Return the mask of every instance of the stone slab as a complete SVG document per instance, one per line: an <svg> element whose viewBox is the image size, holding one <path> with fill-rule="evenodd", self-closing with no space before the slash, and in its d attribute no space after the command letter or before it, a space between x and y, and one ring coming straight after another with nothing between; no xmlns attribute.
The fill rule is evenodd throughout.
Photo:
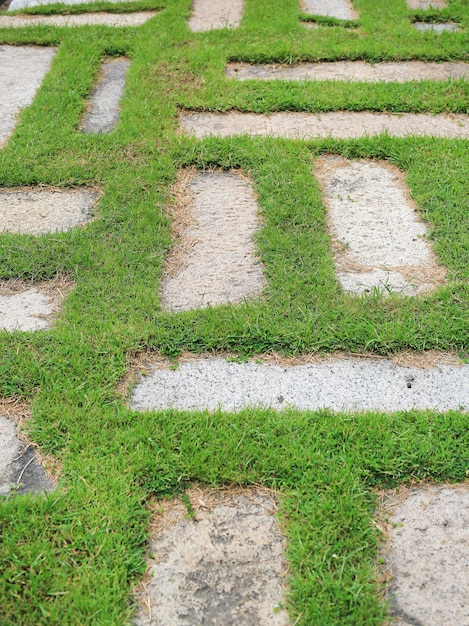
<svg viewBox="0 0 469 626"><path fill-rule="evenodd" d="M255 196L247 178L238 172L197 172L180 172L175 196L177 200L172 209L175 233L177 242L168 259L162 294L162 304L166 309L176 312L231 302L236 303L246 298L259 295L265 284L261 265L256 257L256 249L252 238L259 225Z"/></svg>
<svg viewBox="0 0 469 626"><path fill-rule="evenodd" d="M56 48L31 46L15 46L1 45L0 50L0 147L5 143L9 135L14 129L20 111L31 104L38 89L51 66L52 60L56 53Z"/></svg>
<svg viewBox="0 0 469 626"><path fill-rule="evenodd" d="M241 22L244 4L244 0L193 0L192 7L192 13L188 24L191 31L196 32L201 32L225 28L237 28Z"/></svg>
<svg viewBox="0 0 469 626"><path fill-rule="evenodd" d="M13 491L20 494L28 492L47 492L53 490L53 484L47 476L42 466L38 461L34 448L18 438L17 425L12 418L2 415L0 419L0 496L7 496Z"/></svg>
<svg viewBox="0 0 469 626"><path fill-rule="evenodd" d="M333 239L334 258L339 280L346 291L361 293L379 289L384 295L394 292L410 295L432 290L435 286L444 282L445 271L438 266L427 237L427 227L421 220L408 190L403 172L385 162L362 161L352 161L332 156L318 158L315 167L315 174L321 184L328 211L329 230Z"/></svg>
<svg viewBox="0 0 469 626"><path fill-rule="evenodd" d="M0 289L0 329L11 331L17 330L28 331L42 330L50 327L50 317L54 310L54 305L52 299L37 288L33 287L21 292L10 295L2 295Z"/></svg>
<svg viewBox="0 0 469 626"><path fill-rule="evenodd" d="M274 113L269 115L235 112L215 113L185 112L180 115L180 124L182 131L199 139L210 136L221 137L230 137L238 135L265 136L293 139L317 139L326 138L351 139L368 136L374 136L385 133L395 137L424 136L469 139L469 115L461 115L394 114L359 112L335 112L320 114L297 112Z"/></svg>
<svg viewBox="0 0 469 626"><path fill-rule="evenodd" d="M48 16L18 15L13 16L3 15L0 16L0 27L17 28L41 26L66 27L95 26L122 27L134 27L139 26L145 23L155 16L158 12L150 11L144 11L142 12L117 14L111 13L89 13L73 15L52 15Z"/></svg>
<svg viewBox="0 0 469 626"><path fill-rule="evenodd" d="M130 401L131 408L142 411L174 409L181 410L238 411L248 407L267 407L279 410L290 407L302 410L314 410L326 408L336 411L373 411L390 412L415 409L451 410L469 410L469 365L434 365L425 370L415 366L397 365L388 359L344 358L332 358L302 365L278 365L274 363L254 361L236 363L221 357L192 358L180 362L175 370L168 361L150 366L133 390Z"/></svg>
<svg viewBox="0 0 469 626"><path fill-rule="evenodd" d="M0 229L4 232L38 235L42 234L68 230L79 225L83 225L92 219L92 211L99 198L99 193L89 190L85 191L65 190L61 189L45 190L34 188L14 188L0 190Z"/></svg>
<svg viewBox="0 0 469 626"><path fill-rule="evenodd" d="M469 63L461 62L444 62L440 63L416 61L398 62L388 62L372 64L361 61L340 61L336 62L312 63L290 66L285 65L233 63L227 65L226 76L240 80L270 80L279 79L283 80L314 81L334 80L360 82L394 82L403 83L411 81L440 81L465 78L469 77Z"/></svg>
<svg viewBox="0 0 469 626"><path fill-rule="evenodd" d="M444 8L447 6L445 0L406 0L407 5L409 9L415 10L419 10L438 9Z"/></svg>
<svg viewBox="0 0 469 626"><path fill-rule="evenodd" d="M33 7L50 5L52 4L56 4L58 0L12 0L9 6L9 11L13 11L20 10ZM59 0L59 3L65 5L70 5L87 4L92 3L97 1L95 0ZM105 0L112 3L127 2L130 0Z"/></svg>
<svg viewBox="0 0 469 626"><path fill-rule="evenodd" d="M328 17L333 17L337 19L348 20L353 20L358 19L358 14L353 7L353 4L348 0L300 0L301 10L305 13L313 15L318 15Z"/></svg>
<svg viewBox="0 0 469 626"><path fill-rule="evenodd" d="M152 523L153 531L149 548L154 557L149 560L149 579L140 592L138 615L133 623L137 626L201 626L210 624L228 626L287 626L289 622L287 612L279 607L284 600L286 568L284 560L285 540L281 533L276 515L277 505L273 494L265 489L232 489L223 490L191 489L188 494L195 516L188 520L186 507L179 501L162 503L163 512L155 513Z"/></svg>
<svg viewBox="0 0 469 626"><path fill-rule="evenodd" d="M451 32L458 32L459 29L457 24L453 23L442 23L420 22L414 22L413 24L416 29L423 32L428 32L428 31L436 33Z"/></svg>
<svg viewBox="0 0 469 626"><path fill-rule="evenodd" d="M103 62L101 69L101 74L96 87L92 92L88 109L83 121L82 128L82 132L95 134L100 133L110 133L115 127L119 118L119 104L124 90L126 77L130 65L130 61L126 59L114 59Z"/></svg>
<svg viewBox="0 0 469 626"><path fill-rule="evenodd" d="M390 597L392 611L397 620L393 625L458 626L469 623L469 484L461 485L423 485L392 494L385 506L393 511L389 518L389 540L386 550L386 560L393 576L390 587Z"/></svg>

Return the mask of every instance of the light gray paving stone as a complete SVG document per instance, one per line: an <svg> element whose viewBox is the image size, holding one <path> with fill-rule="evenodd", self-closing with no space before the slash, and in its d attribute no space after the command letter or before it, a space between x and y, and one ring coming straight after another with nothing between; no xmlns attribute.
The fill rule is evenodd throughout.
<svg viewBox="0 0 469 626"><path fill-rule="evenodd" d="M255 79L260 80L271 80L275 79L303 81L307 80L314 81L335 80L369 82L396 82L400 83L425 80L438 81L465 78L469 77L469 63L461 62L445 62L441 63L416 61L398 62L388 62L372 64L360 61L339 61L337 62L313 63L305 63L293 66L265 64L255 65L244 63L232 63L227 65L226 76L242 81Z"/></svg>
<svg viewBox="0 0 469 626"><path fill-rule="evenodd" d="M272 493L265 489L193 489L187 493L195 513L194 518L188 520L186 507L179 501L158 503L160 511L153 516L152 525L154 531L150 541L150 552L154 555L149 562L150 581L139 593L139 608L134 622L135 626L201 626L211 624L227 626L287 626L289 622L287 612L279 606L284 601L286 568L284 559L285 541L276 518L277 504Z"/></svg>
<svg viewBox="0 0 469 626"><path fill-rule="evenodd" d="M395 137L426 136L469 139L469 115L457 115L397 114L358 112L335 112L320 114L297 112L284 112L267 115L241 112L215 113L185 112L180 115L180 124L183 131L199 139L210 136L223 137L230 137L238 135L267 136L294 139L306 139L333 138L350 139L367 136L373 136L385 133Z"/></svg>
<svg viewBox="0 0 469 626"><path fill-rule="evenodd" d="M230 28L237 28L241 22L244 4L244 0L193 0L192 9L192 14L189 20L189 28L194 32L201 32L215 29Z"/></svg>
<svg viewBox="0 0 469 626"><path fill-rule="evenodd" d="M35 235L69 230L74 227L85 224L92 219L92 211L100 196L97 192L89 190L65 190L61 189L45 190L34 188L0 189L0 231L14 233L31 234Z"/></svg>
<svg viewBox="0 0 469 626"><path fill-rule="evenodd" d="M44 6L58 3L66 5L88 4L97 1L95 0L12 0L9 6L9 11L23 10L22 9L40 6ZM130 0L105 0L112 3L127 2Z"/></svg>
<svg viewBox="0 0 469 626"><path fill-rule="evenodd" d="M29 446L23 441L18 438L17 426L13 419L1 414L0 419L0 496L6 496L15 491L20 494L28 492L45 492L53 490L53 485L38 461L33 447Z"/></svg>
<svg viewBox="0 0 469 626"><path fill-rule="evenodd" d="M4 15L0 16L0 27L17 28L41 26L74 27L87 26L132 27L140 26L148 21L158 13L150 10L141 12L117 14L111 13L89 13L73 15L52 15L48 16L18 15L12 16Z"/></svg>
<svg viewBox="0 0 469 626"><path fill-rule="evenodd" d="M352 161L336 157L323 157L316 160L315 173L322 186L325 202L328 208L329 229L333 238L334 257L338 278L345 290L361 294L378 289L386 295L396 291L405 295L412 295L431 290L444 282L445 271L438 266L430 245L426 238L427 230L412 201L402 172L388 163L368 161Z"/></svg>
<svg viewBox="0 0 469 626"><path fill-rule="evenodd" d="M166 309L176 312L231 302L236 303L246 298L259 295L265 284L261 265L256 257L256 249L252 238L259 225L255 195L247 179L238 172L215 171L211 173L181 172L177 196L179 205L174 212L175 227L178 234L177 244L168 258L166 275L163 282L162 303Z"/></svg>
<svg viewBox="0 0 469 626"><path fill-rule="evenodd" d="M388 518L389 541L386 547L385 558L393 576L390 587L391 608L396 620L392 625L459 626L469 623L469 484L465 483L461 485L423 485L391 494L384 507L392 512Z"/></svg>
<svg viewBox="0 0 469 626"><path fill-rule="evenodd" d="M414 27L418 30L424 32L430 31L435 33L452 32L458 32L459 29L457 24L453 23L442 23L420 22L414 22Z"/></svg>
<svg viewBox="0 0 469 626"><path fill-rule="evenodd" d="M49 316L54 312L54 304L51 298L47 295L43 293L37 288L32 287L22 292L9 295L2 295L0 292L0 329L11 331L17 330L26 331L32 331L46 329L50 327L50 321Z"/></svg>
<svg viewBox="0 0 469 626"><path fill-rule="evenodd" d="M13 131L18 115L22 109L30 105L38 89L51 66L52 60L56 52L56 48L31 46L15 46L1 45L0 50L0 147L4 144L9 135Z"/></svg>
<svg viewBox="0 0 469 626"><path fill-rule="evenodd" d="M447 7L445 0L406 0L407 5L409 9L417 10L438 9Z"/></svg>
<svg viewBox="0 0 469 626"><path fill-rule="evenodd" d="M101 74L96 87L91 95L89 107L83 121L82 127L82 131L86 133L108 133L114 129L119 119L119 104L124 90L126 77L130 64L129 60L125 59L113 59L103 62L101 70Z"/></svg>
<svg viewBox="0 0 469 626"><path fill-rule="evenodd" d="M337 19L348 20L353 20L358 19L358 14L353 7L353 3L348 0L300 0L301 10L305 13L313 15L318 15L328 17L333 17Z"/></svg>
<svg viewBox="0 0 469 626"><path fill-rule="evenodd" d="M286 366L256 361L241 363L232 362L220 357L194 358L179 363L177 369L170 369L171 364L164 361L148 367L147 375L140 378L131 395L130 407L139 411L175 409L181 410L238 411L248 407L269 407L279 410L290 407L302 410L314 410L326 408L336 411L374 411L389 412L415 409L456 410L469 411L469 365L437 365L424 369L414 366L397 365L388 359L334 358L307 364Z"/></svg>

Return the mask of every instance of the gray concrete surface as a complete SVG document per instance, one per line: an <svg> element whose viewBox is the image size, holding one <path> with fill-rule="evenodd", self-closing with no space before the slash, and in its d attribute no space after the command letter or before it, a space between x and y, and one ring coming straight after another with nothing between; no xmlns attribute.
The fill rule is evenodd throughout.
<svg viewBox="0 0 469 626"><path fill-rule="evenodd" d="M93 191L75 191L59 189L51 190L45 190L34 188L4 189L0 193L0 224L3 231L14 233L41 234L68 230L74 227L87 223L92 217L92 211L99 197L98 193Z"/></svg>
<svg viewBox="0 0 469 626"><path fill-rule="evenodd" d="M392 625L425 626L461 626L469 624L469 485L425 485L412 488L407 494L395 493L386 507L391 507L393 498L396 502L393 513L389 518L389 543L387 547L386 562L393 575L390 587L391 607L397 621Z"/></svg>
<svg viewBox="0 0 469 626"><path fill-rule="evenodd" d="M431 290L437 285L442 283L445 273L437 264L430 245L426 239L427 227L421 220L407 188L404 173L386 162L354 161L332 156L316 159L315 173L323 189L324 200L328 208L329 228L333 240L334 258L340 282L345 290L360 293L378 288L386 294L393 291L409 295Z"/></svg>
<svg viewBox="0 0 469 626"><path fill-rule="evenodd" d="M20 111L31 104L38 89L51 66L52 60L56 52L56 48L31 46L16 46L0 45L0 147L5 143L9 135L14 129Z"/></svg>
<svg viewBox="0 0 469 626"><path fill-rule="evenodd" d="M445 0L406 0L407 5L409 9L416 10L425 10L434 8L435 9L445 8L447 6Z"/></svg>
<svg viewBox="0 0 469 626"><path fill-rule="evenodd" d="M414 27L418 30L425 32L429 31L437 33L450 32L457 32L459 29L457 24L448 22L449 23L440 23L418 22L414 22Z"/></svg>
<svg viewBox="0 0 469 626"><path fill-rule="evenodd" d="M17 427L14 420L6 416L0 416L0 496L8 496L12 490L20 494L28 492L45 492L53 490L53 485L45 473L44 468L38 463L34 449L18 438Z"/></svg>
<svg viewBox="0 0 469 626"><path fill-rule="evenodd" d="M283 555L285 543L276 518L277 505L271 493L264 489L205 490L190 490L189 495L195 514L193 519L187 519L187 510L181 502L163 503L164 513L155 514L152 525L153 530L149 548L154 557L149 560L150 574L141 589L138 612L134 623L138 626L201 626L205 625L234 626L288 626L289 620L285 610L278 610L285 591L285 565Z"/></svg>
<svg viewBox="0 0 469 626"><path fill-rule="evenodd" d="M162 303L165 308L175 312L232 302L236 303L246 298L259 295L265 285L261 264L256 257L256 250L252 237L259 225L255 195L246 178L238 172L195 172L187 179L177 195L179 204L174 209L174 225L177 230L177 242L168 258L162 293Z"/></svg>
<svg viewBox="0 0 469 626"><path fill-rule="evenodd" d="M108 13L89 13L73 15L56 15L46 16L20 15L12 16L4 15L0 16L0 27L21 28L31 26L38 26L77 27L89 25L116 27L133 27L142 25L158 13L150 10L142 12L118 14Z"/></svg>
<svg viewBox="0 0 469 626"><path fill-rule="evenodd" d="M0 291L0 329L10 331L18 330L23 331L31 331L48 329L51 325L51 316L54 311L54 302L49 296L37 288L32 287L23 291L4 296Z"/></svg>
<svg viewBox="0 0 469 626"><path fill-rule="evenodd" d="M255 79L260 80L272 80L276 79L289 80L312 80L316 81L331 80L370 82L396 82L400 83L425 80L438 81L465 78L469 77L469 63L461 62L444 62L440 63L417 61L395 62L387 62L372 64L361 61L340 61L336 62L312 63L303 63L299 65L281 65L263 64L255 65L244 63L231 63L227 65L226 76L242 81Z"/></svg>
<svg viewBox="0 0 469 626"><path fill-rule="evenodd" d="M302 11L307 14L324 16L338 18L336 19L351 20L358 19L358 14L353 7L353 3L348 0L300 0L300 6Z"/></svg>
<svg viewBox="0 0 469 626"><path fill-rule="evenodd" d="M181 410L211 410L238 411L246 407L262 406L277 409L292 407L302 410L312 410L327 408L337 411L381 411L388 412L413 409L432 409L444 411L451 409L469 411L469 365L456 366L441 365L427 369L399 366L386 359L340 358L302 365L287 366L251 361L244 363L231 362L221 357L201 358L179 363L178 369L170 369L170 364L150 368L148 374L140 378L131 395L130 407L139 410L164 410L172 407Z"/></svg>
<svg viewBox="0 0 469 626"><path fill-rule="evenodd" d="M428 136L469 139L469 116L461 114L457 115L397 114L359 112L335 112L318 114L299 112L290 112L274 113L269 115L235 112L221 113L183 112L180 116L180 124L182 131L199 139L210 136L227 137L239 135L266 136L296 139L306 139L331 138L348 139L378 135L385 133L396 137L419 136Z"/></svg>
<svg viewBox="0 0 469 626"><path fill-rule="evenodd" d="M95 0L12 0L9 6L9 11L14 11L32 7L49 5L58 3L66 5L88 4L97 1ZM106 0L112 3L127 2L130 0Z"/></svg>
<svg viewBox="0 0 469 626"><path fill-rule="evenodd" d="M95 134L100 133L108 133L112 131L117 124L119 117L119 104L124 90L126 77L130 64L130 60L122 59L114 59L103 62L98 83L91 95L88 109L85 115L81 128L83 132Z"/></svg>
<svg viewBox="0 0 469 626"><path fill-rule="evenodd" d="M188 24L191 31L196 32L201 32L215 29L230 28L235 28L239 26L242 18L244 4L244 0L193 0L192 5L192 13Z"/></svg>

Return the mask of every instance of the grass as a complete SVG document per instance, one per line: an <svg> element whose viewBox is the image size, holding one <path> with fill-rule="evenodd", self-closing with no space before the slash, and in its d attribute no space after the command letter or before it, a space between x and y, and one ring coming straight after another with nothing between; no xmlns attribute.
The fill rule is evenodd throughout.
<svg viewBox="0 0 469 626"><path fill-rule="evenodd" d="M0 183L3 187L42 184L64 187L98 186L103 192L95 221L80 230L40 236L0 234L0 277L42 280L64 273L76 282L53 329L39 333L1 332L0 395L29 401L33 418L24 426L43 451L61 463L60 489L45 497L11 496L0 503L0 623L8 625L123 624L132 616L131 589L144 573L150 499L180 493L192 480L212 485L260 483L280 489L291 570L289 609L293 624L384 625L387 612L375 566L378 534L370 522L376 502L373 490L416 481L464 481L469 469L467 415L459 412L338 415L322 412L245 410L239 414L163 411L135 414L115 391L134 353L148 348L173 357L182 352L229 351L242 356L275 350L285 354L342 351L388 354L404 350L454 350L466 359L469 352L469 242L467 176L469 157L466 141L423 138L395 139L385 136L348 141L327 140L303 142L244 138L194 140L177 134L177 109L272 111L352 110L469 113L469 86L466 80L383 85L333 83L237 82L224 79L227 60L294 63L303 60L365 59L374 62L387 59L468 60L469 5L454 0L441 12L409 12L401 0L390 0L377 9L374 0L355 0L360 16L356 29L324 24L311 31L302 25L296 0L267 1L248 0L240 29L193 34L186 28L190 0L169 0L165 3L140 2L138 8L162 8L152 20L138 29L105 27L0 29L2 44L57 45L53 66L0 155ZM448 284L427 297L352 297L343 293L335 279L324 204L313 175L315 159L323 153L386 160L406 171L410 190L428 226L438 259L448 270ZM268 285L261 300L171 315L161 310L159 295L162 266L172 241L166 207L178 167L240 168L251 173L265 225L257 237ZM117 129L107 136L83 136L77 130L102 59L123 54L132 60ZM410 22L416 19L452 20L464 29L457 33L419 33ZM57 12L57 7L34 9L37 13Z"/></svg>

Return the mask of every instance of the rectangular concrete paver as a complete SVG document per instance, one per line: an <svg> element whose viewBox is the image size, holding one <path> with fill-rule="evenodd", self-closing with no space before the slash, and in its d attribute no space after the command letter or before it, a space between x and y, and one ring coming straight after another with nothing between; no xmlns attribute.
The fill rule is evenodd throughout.
<svg viewBox="0 0 469 626"><path fill-rule="evenodd" d="M34 188L4 189L0 193L0 224L3 231L13 233L41 234L68 230L74 227L87 223L92 217L91 213L100 196L96 191L86 190L65 190L61 189L45 190Z"/></svg>
<svg viewBox="0 0 469 626"><path fill-rule="evenodd" d="M27 8L39 6L44 6L52 4L57 4L57 0L12 0L9 6L9 11L13 11L20 10ZM68 5L86 4L97 1L95 0L60 0L59 4ZM105 0L112 3L127 2L130 0Z"/></svg>
<svg viewBox="0 0 469 626"><path fill-rule="evenodd" d="M393 292L410 295L430 290L442 283L445 275L444 269L438 266L430 245L426 238L427 229L413 204L402 172L385 162L351 161L337 157L322 157L316 161L315 174L321 183L328 212L330 229L334 244L334 255L338 278L344 290L359 294L377 289L386 294Z"/></svg>
<svg viewBox="0 0 469 626"><path fill-rule="evenodd" d="M448 23L421 22L414 22L413 24L416 29L420 31L425 32L430 31L435 33L452 32L457 32L459 29L457 24L448 22Z"/></svg>
<svg viewBox="0 0 469 626"><path fill-rule="evenodd" d="M92 26L127 27L134 27L142 25L158 13L150 10L142 12L117 14L118 13L88 13L72 15L52 15L48 16L18 15L12 16L4 15L0 16L0 27L19 28L37 26L76 27L91 25Z"/></svg>
<svg viewBox="0 0 469 626"><path fill-rule="evenodd" d="M331 138L350 139L386 133L394 137L426 136L469 139L469 116L462 114L456 115L398 114L340 111L320 114L297 112L284 112L267 115L241 112L215 113L183 112L180 117L180 124L183 131L199 139L210 136L223 137L230 137L238 135L267 136L294 139L310 139Z"/></svg>
<svg viewBox="0 0 469 626"><path fill-rule="evenodd" d="M256 203L253 191L247 179L238 172L227 172L217 171L210 173L181 172L176 195L177 201L173 208L175 230L178 238L176 245L168 259L166 277L163 284L162 302L164 307L175 312L231 302L235 303L247 297L259 295L264 285L262 268L256 257L256 252L252 236L259 226Z"/></svg>
<svg viewBox="0 0 469 626"><path fill-rule="evenodd" d="M51 66L52 60L56 52L56 48L28 46L6 46L0 46L0 147L4 144L8 136L13 131L20 110L31 104L38 89Z"/></svg>
<svg viewBox="0 0 469 626"><path fill-rule="evenodd" d="M469 77L469 63L461 62L444 62L440 63L416 61L398 62L388 62L372 64L361 61L337 61L339 62L307 63L292 66L267 64L255 65L244 63L232 63L227 66L226 73L228 77L243 81L248 80L271 80L275 79L290 80L309 80L314 81L335 80L367 82L404 82L425 80L436 81L465 78Z"/></svg>
<svg viewBox="0 0 469 626"><path fill-rule="evenodd" d="M244 0L193 0L192 9L192 14L189 21L189 28L194 32L201 32L215 29L230 28L237 28L241 22L244 4Z"/></svg>
<svg viewBox="0 0 469 626"><path fill-rule="evenodd" d="M139 410L165 410L171 408L182 410L238 411L248 407L269 407L277 410L291 407L301 410L314 410L326 408L336 411L378 411L389 412L414 409L459 410L469 411L469 365L437 365L424 369L414 366L397 365L388 359L332 358L302 365L279 365L258 359L244 363L231 362L221 357L194 358L180 361L178 369L170 369L170 362L162 362L150 368L134 388L130 402L131 408Z"/></svg>
<svg viewBox="0 0 469 626"><path fill-rule="evenodd" d="M186 494L196 515L189 520L186 507L180 500L161 502L152 520L153 532L150 541L150 551L153 555L149 562L150 581L141 590L135 626L204 626L208 625L233 626L289 626L288 614L280 607L284 600L286 571L284 555L285 543L276 517L277 505L273 494L266 489L205 489L193 488Z"/></svg>
<svg viewBox="0 0 469 626"><path fill-rule="evenodd" d="M445 8L446 4L445 0L406 0L408 8L415 10L419 10L436 9Z"/></svg>
<svg viewBox="0 0 469 626"><path fill-rule="evenodd" d="M91 95L90 104L82 124L82 131L86 133L107 133L114 129L118 121L119 113L119 103L124 90L126 77L130 64L129 60L125 59L114 59L106 61L102 64L101 73L97 86Z"/></svg>
<svg viewBox="0 0 469 626"><path fill-rule="evenodd" d="M313 15L318 15L328 17L333 17L337 19L350 20L354 20L358 18L358 14L355 10L351 1L349 0L300 0L301 10L305 13Z"/></svg>
<svg viewBox="0 0 469 626"><path fill-rule="evenodd" d="M469 623L469 485L466 481L463 485L425 484L388 493L384 503L384 512L388 521L389 538L383 552L391 579L389 590L391 610L396 619L392 625L461 626Z"/></svg>

